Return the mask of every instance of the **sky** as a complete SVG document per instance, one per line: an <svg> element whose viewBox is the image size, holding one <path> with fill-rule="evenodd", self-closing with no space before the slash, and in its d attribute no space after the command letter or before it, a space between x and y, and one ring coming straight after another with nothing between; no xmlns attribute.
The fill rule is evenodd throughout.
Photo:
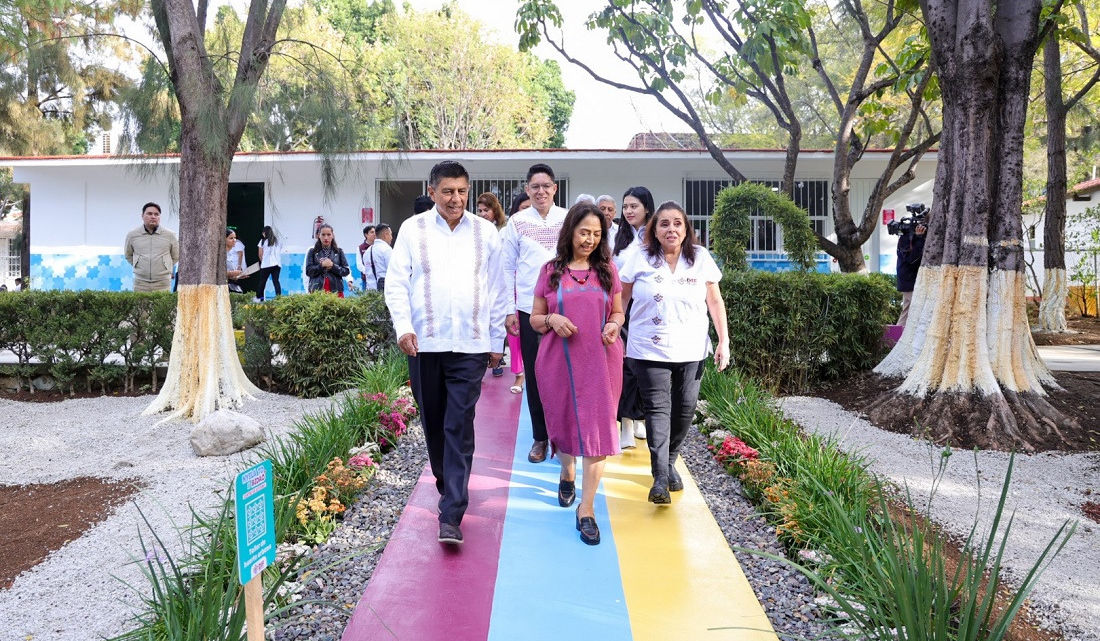
<svg viewBox="0 0 1100 641"><path fill-rule="evenodd" d="M553 48L543 43L533 52L540 57L557 60L561 66L565 85L576 93L574 110L566 138L566 146L575 149L612 149L625 148L634 134L647 131L688 131L687 125L666 111L655 99L610 87L593 79L587 72L561 58ZM630 82L633 72L613 56L602 32L589 32L584 26L585 18L602 3L585 0L557 0L563 19L564 40L571 55L582 60L600 74ZM459 0L458 5L466 12L489 28L501 43L517 47L519 38L514 29L515 13L520 0ZM410 5L419 10L437 9L444 4L444 0L410 0Z"/></svg>

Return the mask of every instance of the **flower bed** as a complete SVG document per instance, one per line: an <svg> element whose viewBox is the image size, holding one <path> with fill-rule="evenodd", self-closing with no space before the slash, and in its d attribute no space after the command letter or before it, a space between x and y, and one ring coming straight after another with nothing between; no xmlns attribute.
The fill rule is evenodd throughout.
<svg viewBox="0 0 1100 641"><path fill-rule="evenodd" d="M358 373L352 382L358 391L340 396L328 410L305 416L290 437L272 440L258 452L257 459L272 460L276 528L277 563L264 571L264 604L269 616L283 612L295 603L296 583L309 575L311 545L322 542L336 529L341 515L378 470L374 456L397 446L416 410L405 382L407 361L397 353L388 353ZM142 533L143 565L148 585L144 590L133 586L146 605L135 617L135 629L118 639L240 639L244 631L244 609L239 607L243 589L237 578L233 499L229 490L223 505L213 514L194 514L193 525L179 533L185 545L183 559L169 556L157 532Z"/></svg>
<svg viewBox="0 0 1100 641"><path fill-rule="evenodd" d="M773 399L757 384L735 372L724 374L709 370L703 380L700 427L718 464L741 480L745 493L773 523L787 550L789 562L805 574L824 595L821 600L835 612L837 632L843 636L870 639L925 638L930 639L1002 639L1039 576L1045 560L1058 552L1075 529L1067 523L1054 537L1033 568L1013 590L1001 585L1000 566L1011 525L998 526L1011 478L1011 464L1003 485L1000 506L987 538L974 531L964 543L958 562L949 561L945 544L909 501L896 502L893 491L868 474L864 460L841 451L832 439L806 435L776 409ZM940 463L952 453L944 449ZM998 590L1009 595L998 601Z"/></svg>

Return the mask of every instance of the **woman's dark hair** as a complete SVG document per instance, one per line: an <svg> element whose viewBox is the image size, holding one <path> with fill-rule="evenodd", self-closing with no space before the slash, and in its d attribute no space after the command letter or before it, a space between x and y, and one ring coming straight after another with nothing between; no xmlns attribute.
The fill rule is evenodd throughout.
<svg viewBox="0 0 1100 641"><path fill-rule="evenodd" d="M610 292L613 287L609 245L607 241L608 223L602 212L593 204L585 201L576 204L567 212L558 240L555 258L550 262L551 272L548 283L550 289L556 289L569 264L573 259L573 240L576 228L589 216L595 216L599 221L602 233L600 242L588 258L589 266L596 274L604 290Z"/></svg>
<svg viewBox="0 0 1100 641"><path fill-rule="evenodd" d="M484 205L493 212L493 223L499 229L508 223L505 216L503 208L496 196L490 192L486 192L477 197L476 205Z"/></svg>
<svg viewBox="0 0 1100 641"><path fill-rule="evenodd" d="M261 233L261 238L267 241L268 246L273 246L278 244L278 239L272 227L270 226L265 226Z"/></svg>
<svg viewBox="0 0 1100 641"><path fill-rule="evenodd" d="M632 196L640 201L645 211L644 225L648 224L655 212L654 201L651 191L643 186L636 186L627 189L623 196L623 202L627 196ZM614 242L612 254L616 256L635 241L635 233L633 227L620 215L619 227Z"/></svg>
<svg viewBox="0 0 1100 641"><path fill-rule="evenodd" d="M326 229L333 230L332 226L326 223L317 228L317 239L314 248L315 252L320 251L323 247L320 237L321 230ZM333 236L333 240L331 241L330 248L335 252L340 252L339 248L335 240L335 236Z"/></svg>
<svg viewBox="0 0 1100 641"><path fill-rule="evenodd" d="M656 235L656 225L660 214L665 211L675 211L681 216L685 226L685 236L681 246L681 254L688 266L693 266L696 254L695 247L697 240L693 226L684 209L676 201L664 201L658 208L647 224L646 233L646 254L651 257L651 263L658 266L663 256L663 248Z"/></svg>
<svg viewBox="0 0 1100 641"><path fill-rule="evenodd" d="M235 233L235 230L227 227L226 229L225 236L227 239L230 235Z"/></svg>
<svg viewBox="0 0 1100 641"><path fill-rule="evenodd" d="M510 217L519 211L522 207L524 203L528 202L531 199L525 191L521 191L513 195L513 199L507 214Z"/></svg>

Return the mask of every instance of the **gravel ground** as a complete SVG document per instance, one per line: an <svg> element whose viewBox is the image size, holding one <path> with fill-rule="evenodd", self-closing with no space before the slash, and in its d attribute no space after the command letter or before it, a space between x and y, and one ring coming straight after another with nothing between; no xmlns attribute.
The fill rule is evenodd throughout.
<svg viewBox="0 0 1100 641"><path fill-rule="evenodd" d="M137 535L142 523L141 510L172 553L181 547L172 527L190 524L190 505L200 510L219 504L219 493L230 487L233 476L246 466L250 452L226 457L199 458L193 454L188 439L191 423L172 422L157 426L158 417L139 416L153 396L79 399L55 403L25 403L0 400L0 484L46 483L79 476L140 480L146 487L111 516L48 557L46 561L19 576L10 590L0 591L0 641L85 641L119 634L131 628L130 619L138 609L139 598L126 584L146 589L140 567L130 560L143 555ZM330 406L331 399L306 400L265 393L246 404L242 412L261 422L269 436L286 434L300 415Z"/></svg>
<svg viewBox="0 0 1100 641"><path fill-rule="evenodd" d="M1015 514L1004 561L1008 579L1018 584L1066 520L1079 521L1076 533L1045 571L1032 595L1032 611L1042 626L1061 632L1070 641L1100 641L1100 550L1100 527L1083 516L1080 506L1100 492L1100 454L1017 455L1005 512ZM900 486L907 487L917 507L925 507L935 491L929 515L949 532L964 539L978 518L980 532L987 532L996 507L1010 456L1000 452L955 452L949 457L946 469L937 483L936 472L941 449L903 435L883 431L828 400L805 397L787 397L779 402L785 414L808 430L822 434L835 434L842 448L868 458L871 470Z"/></svg>

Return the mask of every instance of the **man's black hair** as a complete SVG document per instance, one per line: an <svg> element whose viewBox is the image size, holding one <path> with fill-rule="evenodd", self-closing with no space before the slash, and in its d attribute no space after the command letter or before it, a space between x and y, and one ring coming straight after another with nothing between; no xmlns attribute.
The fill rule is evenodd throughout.
<svg viewBox="0 0 1100 641"><path fill-rule="evenodd" d="M434 207L435 205L434 201L427 195L421 195L414 200L413 211L414 215L428 211Z"/></svg>
<svg viewBox="0 0 1100 641"><path fill-rule="evenodd" d="M157 203L153 202L148 202L142 206L142 214L150 207L155 207L158 214L162 214L162 209Z"/></svg>
<svg viewBox="0 0 1100 641"><path fill-rule="evenodd" d="M376 226L376 235L380 235L386 230L391 229L391 226L388 224L382 223Z"/></svg>
<svg viewBox="0 0 1100 641"><path fill-rule="evenodd" d="M531 166L528 171L526 177L526 181L529 182L534 175L542 173L548 175L552 181L556 181L555 173L549 165L542 163L538 163Z"/></svg>
<svg viewBox="0 0 1100 641"><path fill-rule="evenodd" d="M442 179L447 178L457 179L462 177L469 181L469 175L466 169L461 164L456 161L447 160L439 162L431 169L429 179L429 184L433 189L438 186Z"/></svg>

